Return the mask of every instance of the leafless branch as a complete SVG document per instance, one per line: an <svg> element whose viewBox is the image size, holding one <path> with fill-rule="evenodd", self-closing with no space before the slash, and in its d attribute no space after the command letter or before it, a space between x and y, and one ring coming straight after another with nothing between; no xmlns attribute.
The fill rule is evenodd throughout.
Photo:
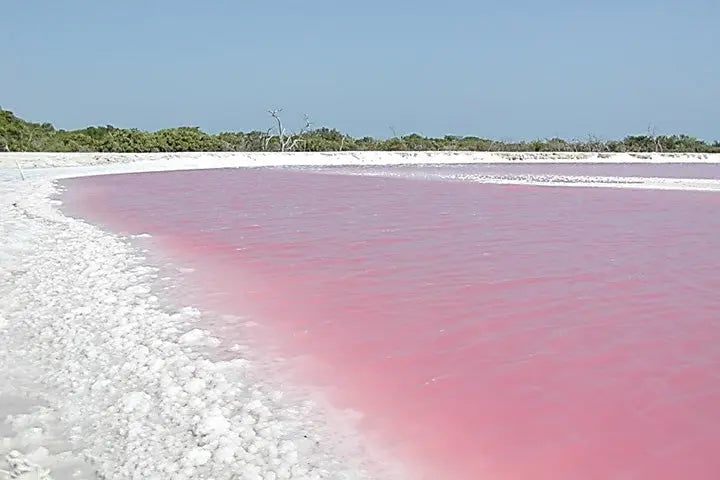
<svg viewBox="0 0 720 480"><path fill-rule="evenodd" d="M296 150L299 144L305 141L300 137L305 133L310 130L312 123L308 115L304 114L304 124L298 133L292 133L288 134L282 123L280 116L282 109L267 110L273 119L274 118L277 125L276 129L281 152L292 151ZM269 137L265 142L266 148L270 141ZM269 135L272 128L268 131L268 135Z"/></svg>
<svg viewBox="0 0 720 480"><path fill-rule="evenodd" d="M277 124L277 128L278 136L280 144L281 152L284 152L287 144L285 137L285 130L283 126L282 121L280 118L280 114L282 111L282 109L273 109L267 111L275 120Z"/></svg>
<svg viewBox="0 0 720 480"><path fill-rule="evenodd" d="M264 135L263 144L263 150L267 151L270 142L272 138L271 132L273 128L268 128Z"/></svg>
<svg viewBox="0 0 720 480"><path fill-rule="evenodd" d="M662 152L662 145L659 136L656 135L656 127L652 124L648 126L648 134L652 141L654 146L655 152Z"/></svg>

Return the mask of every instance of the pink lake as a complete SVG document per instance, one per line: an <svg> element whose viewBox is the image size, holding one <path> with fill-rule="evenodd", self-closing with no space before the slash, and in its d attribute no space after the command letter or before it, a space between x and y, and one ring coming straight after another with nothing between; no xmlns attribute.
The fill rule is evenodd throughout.
<svg viewBox="0 0 720 480"><path fill-rule="evenodd" d="M414 179L325 174L283 169L236 169L115 175L65 180L67 210L122 234L150 233L161 254L193 269L198 303L210 309L249 317L257 324L254 341L273 352L304 359L296 381L325 391L335 406L362 412L361 432L426 479L720 479L720 300L720 195L711 193L487 185L432 179L432 175ZM247 340L247 328L238 324L214 325L227 342Z"/></svg>

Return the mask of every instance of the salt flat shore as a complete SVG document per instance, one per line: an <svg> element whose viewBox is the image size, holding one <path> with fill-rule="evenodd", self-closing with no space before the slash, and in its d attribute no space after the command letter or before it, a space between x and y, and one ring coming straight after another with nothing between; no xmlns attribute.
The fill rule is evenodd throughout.
<svg viewBox="0 0 720 480"><path fill-rule="evenodd" d="M358 153L303 154L249 153L128 154L0 153L0 365L0 477L16 478L209 479L324 479L404 478L405 472L360 444L350 422L330 420L325 407L263 380L240 344L232 361L216 361L212 353L217 340L199 326L203 313L185 305L167 305L151 287L159 274L126 239L62 214L57 205L55 179L113 173L230 167L504 163L719 163L720 155L535 153ZM476 182L696 190L720 190L718 180L593 177L536 176L462 179Z"/></svg>
<svg viewBox="0 0 720 480"><path fill-rule="evenodd" d="M266 166L281 165L292 166L321 165L387 165L410 164L513 163L720 163L720 154L642 153L593 153L571 152L341 152L308 152L286 153L231 152L155 153L47 153L25 152L0 152L0 168L12 168L18 163L25 168L38 168L118 164L123 163L173 161L178 168L187 168L200 162L203 167L222 166Z"/></svg>

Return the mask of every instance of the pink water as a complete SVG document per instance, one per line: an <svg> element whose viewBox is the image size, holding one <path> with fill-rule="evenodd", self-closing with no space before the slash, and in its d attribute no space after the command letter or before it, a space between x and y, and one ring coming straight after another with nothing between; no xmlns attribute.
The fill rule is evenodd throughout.
<svg viewBox="0 0 720 480"><path fill-rule="evenodd" d="M720 195L707 193L504 186L432 180L326 175L292 170L213 170L108 176L68 180L70 210L122 233L149 232L166 255L196 267L207 306L252 317L266 334L261 341L287 355L311 358L297 380L326 390L335 405L363 412L362 431L389 452L421 472L421 479L720 479L717 440L720 432L720 272L717 261L720 244ZM222 335L242 340L248 329L225 324Z"/></svg>

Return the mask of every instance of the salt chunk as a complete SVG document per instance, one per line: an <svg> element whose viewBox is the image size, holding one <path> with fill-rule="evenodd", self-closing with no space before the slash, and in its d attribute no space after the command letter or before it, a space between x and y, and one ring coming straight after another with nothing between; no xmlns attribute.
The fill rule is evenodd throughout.
<svg viewBox="0 0 720 480"><path fill-rule="evenodd" d="M180 344L187 345L197 345L202 343L207 333L202 330L198 329L193 329L186 333L181 336L178 340Z"/></svg>
<svg viewBox="0 0 720 480"><path fill-rule="evenodd" d="M196 447L189 451L187 455L186 459L190 464L198 466L205 465L210 459L212 455L208 450L198 447Z"/></svg>
<svg viewBox="0 0 720 480"><path fill-rule="evenodd" d="M145 413L151 409L151 403L150 396L144 392L131 392L122 396L121 402L123 405L122 409L126 413L134 412Z"/></svg>
<svg viewBox="0 0 720 480"><path fill-rule="evenodd" d="M191 394L197 394L201 392L206 386L206 384L204 380L198 378L194 378L189 380L185 386L185 391Z"/></svg>
<svg viewBox="0 0 720 480"><path fill-rule="evenodd" d="M202 420L198 427L198 432L203 435L218 436L225 434L230 430L230 422L226 418L221 415L216 415L212 416L208 416Z"/></svg>
<svg viewBox="0 0 720 480"><path fill-rule="evenodd" d="M233 448L227 447L222 447L217 450L214 455L217 462L224 463L228 463L228 464L233 462L235 456Z"/></svg>

